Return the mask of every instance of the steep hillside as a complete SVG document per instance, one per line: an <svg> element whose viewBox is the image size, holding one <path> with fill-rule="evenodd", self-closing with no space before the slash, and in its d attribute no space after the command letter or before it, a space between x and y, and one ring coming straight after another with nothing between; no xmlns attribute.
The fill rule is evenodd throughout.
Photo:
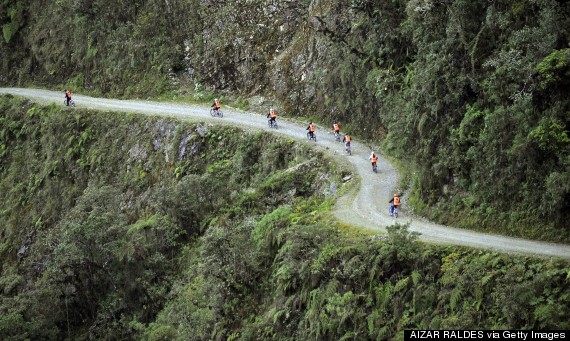
<svg viewBox="0 0 570 341"><path fill-rule="evenodd" d="M521 257L454 248L431 247L420 243L402 225L391 226L387 237L372 238L332 219L330 192L331 182L343 191L340 179L346 173L320 153L286 139L205 124L138 115L45 107L9 96L0 97L0 340L122 339L146 340L309 339L401 339L404 328L470 329L570 329L570 267L567 261Z"/></svg>
<svg viewBox="0 0 570 341"><path fill-rule="evenodd" d="M225 229L265 214L281 205L286 205L328 189L331 182L343 183L325 169L329 163L319 154L297 143L260 134L248 134L236 129L178 122L172 119L143 117L132 115L83 111L66 111L58 107L41 107L29 102L4 96L0 100L0 245L1 274L0 287L0 340L12 336L35 339L59 339L67 333L100 338L122 314L143 323L151 322L163 304L178 270L181 250L195 244L206 230Z"/></svg>
<svg viewBox="0 0 570 341"><path fill-rule="evenodd" d="M249 95L266 96L250 105L276 106L282 114L309 117L328 123L335 118L356 137L382 141L387 151L402 161L408 171L404 183L413 189L413 203L418 212L442 223L488 231L553 240L566 240L570 232L570 148L569 119L570 51L569 47L570 3L566 1L409 0L383 1L322 0L302 1L148 1L122 2L103 0L69 2L16 0L0 2L0 23L4 34L0 42L0 84L63 86L96 94L132 97L158 96L207 98L211 92L228 94L246 108Z"/></svg>

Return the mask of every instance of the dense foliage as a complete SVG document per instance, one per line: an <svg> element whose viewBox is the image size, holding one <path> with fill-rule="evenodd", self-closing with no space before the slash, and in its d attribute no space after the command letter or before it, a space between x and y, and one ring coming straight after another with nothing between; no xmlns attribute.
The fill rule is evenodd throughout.
<svg viewBox="0 0 570 341"><path fill-rule="evenodd" d="M332 184L348 173L302 144L262 134L248 134L238 130L137 115L68 110L55 106L44 107L5 95L0 103L0 340L122 339L172 340L303 339L400 339L405 328L474 329L569 329L570 316L570 269L569 262L423 245L403 226L390 226L388 236L372 237L335 221L330 213Z"/></svg>
<svg viewBox="0 0 570 341"><path fill-rule="evenodd" d="M228 222L212 227L206 232L199 252L187 250L187 267L182 277L174 286L170 300L154 322L145 329L146 339L203 340L207 339L226 340L374 340L403 339L403 329L545 329L568 328L570 293L569 267L567 262L542 260L473 251L427 247L418 243L404 226L390 226L388 238L377 239L355 234L329 220L320 200L294 205L282 206L258 221L241 223Z"/></svg>
<svg viewBox="0 0 570 341"><path fill-rule="evenodd" d="M4 0L0 2L0 23L4 35L0 42L0 84L62 84L84 91L112 96L153 96L161 94L181 95L196 90L223 90L243 96L264 95L283 113L318 119L326 123L338 118L344 128L360 138L382 139L387 150L408 165L407 183L412 185L413 204L418 211L440 222L532 238L570 241L570 143L569 124L570 100L567 89L570 84L570 2L552 0L404 0L376 1L372 0L224 1L179 0L175 1L139 0L127 2L103 0L66 2L41 0L32 2Z"/></svg>
<svg viewBox="0 0 570 341"><path fill-rule="evenodd" d="M3 97L0 105L0 340L19 339L104 338L109 332L116 337L127 337L134 322L147 323L152 322L163 304L180 267L180 250L199 243L198 239L210 224L245 216L255 217L296 199L327 191L332 181L341 182L323 169L330 162L304 145L262 134L245 134L237 129L179 122L170 119L145 117L140 115L68 111L56 106L42 107L20 100Z"/></svg>

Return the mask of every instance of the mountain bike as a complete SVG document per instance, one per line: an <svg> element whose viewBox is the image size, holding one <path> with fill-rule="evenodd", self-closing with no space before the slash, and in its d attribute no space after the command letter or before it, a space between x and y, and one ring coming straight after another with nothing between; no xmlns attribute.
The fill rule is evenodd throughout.
<svg viewBox="0 0 570 341"><path fill-rule="evenodd" d="M276 120L269 119L268 122L269 129L270 128L272 128L277 129L278 127Z"/></svg>
<svg viewBox="0 0 570 341"><path fill-rule="evenodd" d="M210 113L212 117L218 117L223 118L223 113L221 109L219 109L211 108Z"/></svg>
<svg viewBox="0 0 570 341"><path fill-rule="evenodd" d="M345 150L348 155L351 155L351 146L349 142L346 142L345 145Z"/></svg>
<svg viewBox="0 0 570 341"><path fill-rule="evenodd" d="M72 99L69 100L69 104L68 105L67 98L64 98L64 105L68 106L75 107L75 101Z"/></svg>
<svg viewBox="0 0 570 341"><path fill-rule="evenodd" d="M372 171L375 173L377 173L377 163L373 163L372 166Z"/></svg>
<svg viewBox="0 0 570 341"><path fill-rule="evenodd" d="M307 132L307 138L310 142L312 139L315 143L317 141L316 134L311 132Z"/></svg>
<svg viewBox="0 0 570 341"><path fill-rule="evenodd" d="M389 212L390 216L394 216L396 219L398 216L398 206L394 206L394 205L390 207Z"/></svg>
<svg viewBox="0 0 570 341"><path fill-rule="evenodd" d="M339 132L335 131L334 133L334 137L336 142L340 142L340 136Z"/></svg>

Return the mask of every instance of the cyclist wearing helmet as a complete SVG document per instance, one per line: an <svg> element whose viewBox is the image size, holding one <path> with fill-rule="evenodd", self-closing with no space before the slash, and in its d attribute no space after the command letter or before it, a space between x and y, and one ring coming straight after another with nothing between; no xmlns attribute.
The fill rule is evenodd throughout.
<svg viewBox="0 0 570 341"><path fill-rule="evenodd" d="M66 103L67 106L69 106L71 99L71 91L69 89L65 89Z"/></svg>
<svg viewBox="0 0 570 341"><path fill-rule="evenodd" d="M394 207L399 208L400 204L400 199L398 194L394 194L394 197L388 202L391 204L390 211L390 216L393 216L394 214Z"/></svg>
<svg viewBox="0 0 570 341"><path fill-rule="evenodd" d="M345 144L345 148L348 152L350 150L351 136L347 133L346 132L344 138L343 136L343 141Z"/></svg>
<svg viewBox="0 0 570 341"><path fill-rule="evenodd" d="M370 157L369 158L370 162L371 160L372 170L374 171L376 170L378 158L372 150Z"/></svg>
<svg viewBox="0 0 570 341"><path fill-rule="evenodd" d="M215 97L214 102L211 107L215 109L213 110L217 110L216 111L220 109L221 107L221 106L220 102L218 98L216 98Z"/></svg>
<svg viewBox="0 0 570 341"><path fill-rule="evenodd" d="M276 125L276 113L274 109L275 108L270 108L270 110L267 116L268 119L269 117L269 125L271 126Z"/></svg>
<svg viewBox="0 0 570 341"><path fill-rule="evenodd" d="M335 137L336 141L340 142L340 125L336 122L338 121L334 120L332 125L333 129L333 133Z"/></svg>
<svg viewBox="0 0 570 341"><path fill-rule="evenodd" d="M340 127L338 123L336 122L338 121L333 121L333 125L332 123L333 129L333 133L339 133L340 131Z"/></svg>
<svg viewBox="0 0 570 341"><path fill-rule="evenodd" d="M316 130L315 126L312 121L311 121L306 129L307 130L309 131L308 134L309 139L314 138L315 138L315 136L314 134Z"/></svg>

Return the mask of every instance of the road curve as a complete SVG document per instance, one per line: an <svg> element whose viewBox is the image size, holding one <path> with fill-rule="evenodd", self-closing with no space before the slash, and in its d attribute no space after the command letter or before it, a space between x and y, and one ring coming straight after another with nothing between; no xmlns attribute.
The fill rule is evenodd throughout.
<svg viewBox="0 0 570 341"><path fill-rule="evenodd" d="M344 156L343 145L335 141L331 134L323 132L323 128L317 127L317 141L316 145L349 161L354 167L361 179L361 185L358 193L346 195L338 200L334 213L342 221L352 225L384 232L386 227L397 221L388 215L388 203L398 183L398 173L388 161L380 156L378 164L379 174L372 173L368 159L371 149L358 142L352 142L352 156ZM407 218L405 212L397 220L401 223L410 223L410 230L420 233L420 239L431 243L459 245L502 252L570 259L570 245L533 241L460 229L436 224L420 218ZM182 118L235 125L257 130L268 130L266 118L262 115L242 112L225 107L223 119L210 117L209 108L196 105L164 103L138 100L120 100L97 98L79 95L73 95L78 107L114 111L125 111ZM11 94L31 98L37 102L45 104L54 102L63 105L63 92L34 89L12 88L0 88L0 93ZM277 133L304 140L306 133L305 127L280 119Z"/></svg>

